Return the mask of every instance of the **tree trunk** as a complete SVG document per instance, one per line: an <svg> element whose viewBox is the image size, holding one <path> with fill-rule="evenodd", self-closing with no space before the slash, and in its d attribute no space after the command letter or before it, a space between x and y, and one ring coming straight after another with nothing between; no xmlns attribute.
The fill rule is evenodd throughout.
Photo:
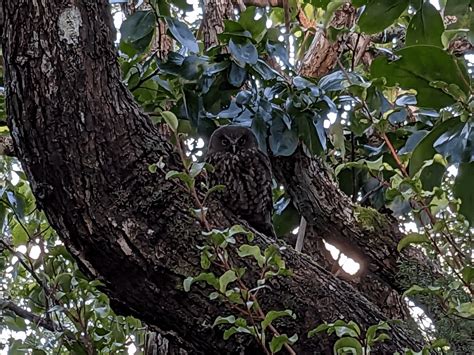
<svg viewBox="0 0 474 355"><path fill-rule="evenodd" d="M147 166L162 159L166 171L181 168L172 149L137 106L121 82L113 42L111 17L105 0L91 2L87 0L36 2L20 0L14 2L4 1L2 5L4 16L3 38L9 123L17 154L28 176L39 207L44 210L50 222L85 272L103 281L116 311L134 315L162 331L174 334L189 352L211 354L236 353L243 349L251 349L251 338L238 338L223 342L221 331L210 326L217 315L229 315L232 311L225 304L209 301L207 288L195 287L188 293L183 291L183 278L199 273L199 253L195 246L202 243L201 228L189 211L193 201L174 182L164 178L165 170L152 175ZM325 353L333 351L325 337L306 338L307 331L322 323L342 318L367 326L385 319L381 311L350 286L319 267L311 258L289 248L282 254L289 267L294 270L294 277L275 280L272 284L273 290L264 294L263 309L292 309L297 315L296 321L282 323L279 331L299 334L300 338L295 347L298 353ZM392 340L377 348L378 353L390 353L405 347L418 347L419 343L402 327L394 326L391 332ZM210 206L209 221L214 227L225 227L240 221L224 213L223 206ZM276 242L259 234L255 242L263 247ZM328 206L343 215L349 213L346 206ZM241 264L251 270L253 264Z"/></svg>
<svg viewBox="0 0 474 355"><path fill-rule="evenodd" d="M217 35L223 32L224 28L223 20L233 18L233 6L231 0L204 0L204 16L200 32L202 33L204 45L205 48L210 48L220 43L219 42Z"/></svg>

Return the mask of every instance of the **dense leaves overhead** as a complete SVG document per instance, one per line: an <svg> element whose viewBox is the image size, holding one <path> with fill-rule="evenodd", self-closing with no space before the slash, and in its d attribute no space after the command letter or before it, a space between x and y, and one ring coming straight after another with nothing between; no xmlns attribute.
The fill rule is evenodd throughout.
<svg viewBox="0 0 474 355"><path fill-rule="evenodd" d="M365 9L359 19L358 24L361 30L366 33L371 34L376 33L383 30L392 24L402 13L408 6L410 0L369 0Z"/></svg>
<svg viewBox="0 0 474 355"><path fill-rule="evenodd" d="M440 14L433 5L428 2L425 2L412 18L407 29L406 38L406 45L415 45L424 44L442 47L441 38L444 28L443 21Z"/></svg>
<svg viewBox="0 0 474 355"><path fill-rule="evenodd" d="M424 45L406 47L396 52L397 59L390 61L385 57L379 57L372 63L371 70L372 77L383 77L387 80L387 85L392 86L400 85L402 89L413 89L417 91L417 102L420 107L426 107L440 109L452 104L459 100L465 99L469 95L470 89L469 82L470 80L466 69L463 64L440 48L434 46Z"/></svg>
<svg viewBox="0 0 474 355"><path fill-rule="evenodd" d="M470 149L471 123L464 123L469 116L467 108L471 93L470 79L464 62L446 52L440 44L444 29L439 12L429 3L413 2L414 12L407 22L406 46L374 59L368 73L363 66L354 71L336 70L317 80L296 76L277 26L266 27L268 17L283 26L284 19L275 8L268 11L250 6L235 19L224 21L224 31L219 35L220 45L200 54L193 33L180 21L167 17L170 33L181 48L196 54L185 56L182 51L171 53L165 62L149 60L141 62L138 73L129 63L140 63L140 55L123 63L125 76L137 99L151 111L161 111L164 97L174 104L172 110L180 120L180 128L208 137L217 125L232 121L252 128L262 149L276 155L291 156L301 142L310 154L338 153L331 161L342 163L338 169L341 188L352 195L369 193L367 198L379 208L385 203L399 211L393 203L393 196L384 197L385 188L378 189L377 193L369 194L381 183L374 179L372 170L363 164L348 164L347 155L367 161L380 161L394 169L399 169L384 140L377 145L367 142L368 135L386 136L404 158L411 178L417 178L428 192L440 186L448 165L471 161ZM361 32L374 33L395 23L408 7L409 1L369 1L356 3L363 11L357 22ZM285 67L276 67L265 60L268 55L277 57ZM147 26L139 26L144 32L131 38L142 38L147 35ZM318 6L324 8L327 4L311 3L314 9ZM122 42L126 42L128 30L126 26ZM144 89L152 83L154 93ZM343 59L351 63L350 52ZM433 160L438 153L444 160ZM392 173L384 172L383 177L388 178ZM355 141L350 142L350 135L357 137ZM338 8L332 5L331 12Z"/></svg>

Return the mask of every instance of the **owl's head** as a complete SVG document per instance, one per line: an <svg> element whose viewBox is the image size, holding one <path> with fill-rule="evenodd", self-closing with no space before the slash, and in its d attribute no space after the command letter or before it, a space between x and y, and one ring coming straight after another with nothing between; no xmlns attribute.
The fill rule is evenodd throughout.
<svg viewBox="0 0 474 355"><path fill-rule="evenodd" d="M253 149L258 149L258 143L256 137L250 129L245 127L233 125L229 125L227 126L223 126L215 130L211 136L208 148L208 154L219 152L228 152L232 154L236 154L244 150Z"/></svg>

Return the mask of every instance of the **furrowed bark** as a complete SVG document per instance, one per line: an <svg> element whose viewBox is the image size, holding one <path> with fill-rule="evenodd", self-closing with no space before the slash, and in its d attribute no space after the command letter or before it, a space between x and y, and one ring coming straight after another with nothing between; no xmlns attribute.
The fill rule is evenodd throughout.
<svg viewBox="0 0 474 355"><path fill-rule="evenodd" d="M180 339L184 348L193 353L220 354L254 350L251 338L245 337L222 341L222 330L210 327L216 316L231 314L226 305L208 301L209 290L196 285L189 294L183 291L182 280L199 272L199 251L194 247L202 243L201 228L189 211L194 204L175 182L164 179L165 171L180 168L173 150L137 106L121 82L113 42L111 19L106 1L64 0L41 2L19 0L15 2L3 1L2 7L5 18L3 33L3 52L5 56L8 122L14 141L16 152L28 176L39 207L44 210L50 222L85 272L103 281L116 311L134 315L163 332L170 332ZM265 294L262 301L264 309L293 309L298 320L278 323L278 329L289 334L297 333L301 336L295 347L298 353L326 353L332 351L332 344L323 337L307 338L305 333L319 324L341 318L355 321L364 327L386 319L377 308L350 286L316 265L310 257L300 254L290 248L282 253L288 265L294 272L294 277L274 280L271 284L274 290ZM376 350L387 354L406 347L418 348L419 344L407 330L395 325L391 331L392 340L381 345ZM222 206L212 206L208 219L214 227L225 227L240 221L225 214ZM148 171L148 165L161 159L166 167L154 175ZM262 248L275 242L259 234L255 240ZM254 266L248 261L241 261L250 271Z"/></svg>
<svg viewBox="0 0 474 355"><path fill-rule="evenodd" d="M362 216L357 216L358 207L338 188L324 164L317 158L311 158L299 151L291 157L273 157L272 162L273 171L278 181L283 183L298 210L308 222L307 231L303 252L315 258L318 263L348 282L378 307L388 318L409 319L409 314L402 294L414 284L425 287L441 282L448 284L439 268L419 250L409 247L398 253L397 246L404 235L400 232L397 221L392 217L377 213L373 219L362 221ZM435 296L423 295L410 296L414 303L423 309L435 324L452 324L465 335L471 332L472 325L469 321L461 324L450 317L442 300ZM327 262L333 258L323 252L323 239L360 264L361 269L354 277L338 270L336 263ZM458 343L450 345L454 348L468 349L470 345L461 339ZM401 265L407 270L400 274Z"/></svg>
<svg viewBox="0 0 474 355"><path fill-rule="evenodd" d="M219 42L217 35L223 32L224 28L223 19L231 19L233 16L233 5L231 0L204 0L204 16L200 31L202 33L204 45L205 48L210 48L220 43Z"/></svg>

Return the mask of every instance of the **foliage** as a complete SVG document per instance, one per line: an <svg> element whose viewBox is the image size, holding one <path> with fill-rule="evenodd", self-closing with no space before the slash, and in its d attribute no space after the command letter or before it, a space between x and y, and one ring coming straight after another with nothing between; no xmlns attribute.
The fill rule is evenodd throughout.
<svg viewBox="0 0 474 355"><path fill-rule="evenodd" d="M278 249L274 246L269 246L263 253L258 245L242 244L237 248L236 234L246 236L248 243L252 241L253 235L240 225L236 225L226 230L214 230L204 233L208 239L208 243L199 247L201 254L201 267L204 271L194 277L185 278L183 285L185 291L189 291L192 284L196 282L205 282L215 290L208 295L211 300L220 300L229 304L236 314L225 316L218 316L215 320L213 326L226 325L227 327L223 335L224 339L239 333L252 335L266 353L277 353L285 346L289 346L295 343L298 338L297 333L290 337L277 331L274 325L279 318L286 317L297 318L291 310L272 310L265 312L262 308L258 299L267 290L272 290L268 285L268 279L278 276L288 276L290 273L281 257ZM252 267L252 271L258 275L256 285L250 286L245 281L248 268L236 265L235 254L242 259L253 258L257 267ZM207 270L215 269L222 273L220 276ZM267 339L269 331L271 338Z"/></svg>
<svg viewBox="0 0 474 355"><path fill-rule="evenodd" d="M376 343L390 339L390 337L385 331L389 330L390 326L385 322L381 322L376 325L369 326L363 334L359 325L353 321L345 322L343 320L339 320L333 323L325 323L312 330L308 333L308 337L311 337L318 333L326 332L329 335L335 333L339 338L334 344L333 350L335 354L344 354L351 353L357 355L364 355L372 353L371 349L373 348Z"/></svg>

